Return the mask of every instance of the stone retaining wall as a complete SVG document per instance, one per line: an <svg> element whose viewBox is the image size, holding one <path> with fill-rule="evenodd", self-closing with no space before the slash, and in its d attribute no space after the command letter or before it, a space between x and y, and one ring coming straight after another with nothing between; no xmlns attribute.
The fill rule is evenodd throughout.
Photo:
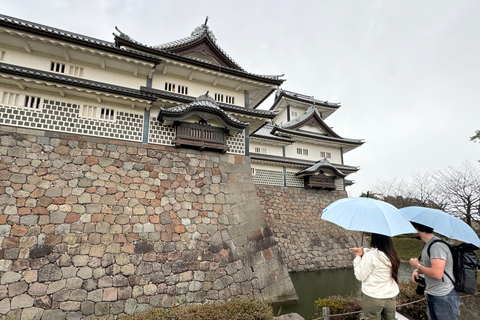
<svg viewBox="0 0 480 320"><path fill-rule="evenodd" d="M275 301L296 299L296 295L271 229L267 224L252 180L249 157L194 151L75 135L0 126L0 315L12 316L16 319L81 319L90 316L133 314L157 306L169 307L181 303L199 303L253 295ZM284 244L276 229L277 238Z"/></svg>
<svg viewBox="0 0 480 320"><path fill-rule="evenodd" d="M352 267L353 256L348 248L358 246L361 242L360 232L350 232L329 222L321 220L321 213L324 208L336 200L347 197L346 191L327 191L288 187L279 187L256 185L257 193L260 199L267 222L274 234L275 239L282 253L283 260L287 265L290 272L302 271L343 268Z"/></svg>

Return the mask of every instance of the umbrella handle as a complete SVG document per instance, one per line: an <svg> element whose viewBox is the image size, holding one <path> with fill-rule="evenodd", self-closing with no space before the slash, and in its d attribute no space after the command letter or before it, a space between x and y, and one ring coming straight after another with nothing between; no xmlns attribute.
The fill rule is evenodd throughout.
<svg viewBox="0 0 480 320"><path fill-rule="evenodd" d="M364 237L364 233L362 230L361 239L361 247L363 247Z"/></svg>

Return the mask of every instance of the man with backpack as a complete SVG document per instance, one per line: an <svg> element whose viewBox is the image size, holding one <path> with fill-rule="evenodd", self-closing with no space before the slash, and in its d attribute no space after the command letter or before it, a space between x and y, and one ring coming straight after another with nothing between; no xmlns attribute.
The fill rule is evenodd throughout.
<svg viewBox="0 0 480 320"><path fill-rule="evenodd" d="M422 263L416 258L411 258L409 262L411 266L415 269L412 274L412 281L417 282L419 274L423 274L425 278L426 287L425 291L431 320L457 320L460 314L460 299L458 294L454 287L455 277L454 279L453 260L450 248L439 238L433 234L433 229L427 226L412 222L421 240L426 243L422 251L421 257ZM445 276L447 273L449 277Z"/></svg>

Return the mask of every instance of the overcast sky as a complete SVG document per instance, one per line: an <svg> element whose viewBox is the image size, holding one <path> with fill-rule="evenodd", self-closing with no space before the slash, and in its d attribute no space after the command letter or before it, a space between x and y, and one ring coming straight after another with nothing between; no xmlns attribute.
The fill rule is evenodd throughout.
<svg viewBox="0 0 480 320"><path fill-rule="evenodd" d="M147 45L161 44L187 36L209 16L208 25L216 36L218 44L241 66L249 72L268 75L284 74L285 81L282 88L333 102L340 102L343 106L326 120L336 133L345 138L364 139L366 144L344 155L345 164L361 167L359 173L348 176L357 183L349 189L349 196L359 196L361 192L369 190L377 181L410 180L412 174L445 169L449 166L458 167L466 160L474 162L480 158L480 144L469 141L475 130L480 130L480 1L454 0L410 0L394 1L352 0L296 1L274 0L209 1L197 0L184 1L100 0L30 0L0 0L0 13L112 42L115 26L133 38Z"/></svg>

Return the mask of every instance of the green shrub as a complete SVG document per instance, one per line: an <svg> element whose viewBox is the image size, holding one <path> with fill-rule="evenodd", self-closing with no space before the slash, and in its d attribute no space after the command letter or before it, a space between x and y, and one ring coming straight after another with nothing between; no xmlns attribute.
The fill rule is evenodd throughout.
<svg viewBox="0 0 480 320"><path fill-rule="evenodd" d="M323 312L323 307L328 307L330 310L330 315L341 314L353 312L361 311L361 300L357 298L351 297L331 296L324 299L319 299L314 302L316 310L318 316L322 316ZM348 315L335 317L336 320L357 320L359 317L359 313Z"/></svg>
<svg viewBox="0 0 480 320"><path fill-rule="evenodd" d="M226 302L218 303L208 303L200 305L185 305L169 308L156 308L149 311L129 316L122 317L121 320L273 320L273 310L269 303L252 298L244 299L235 298Z"/></svg>

